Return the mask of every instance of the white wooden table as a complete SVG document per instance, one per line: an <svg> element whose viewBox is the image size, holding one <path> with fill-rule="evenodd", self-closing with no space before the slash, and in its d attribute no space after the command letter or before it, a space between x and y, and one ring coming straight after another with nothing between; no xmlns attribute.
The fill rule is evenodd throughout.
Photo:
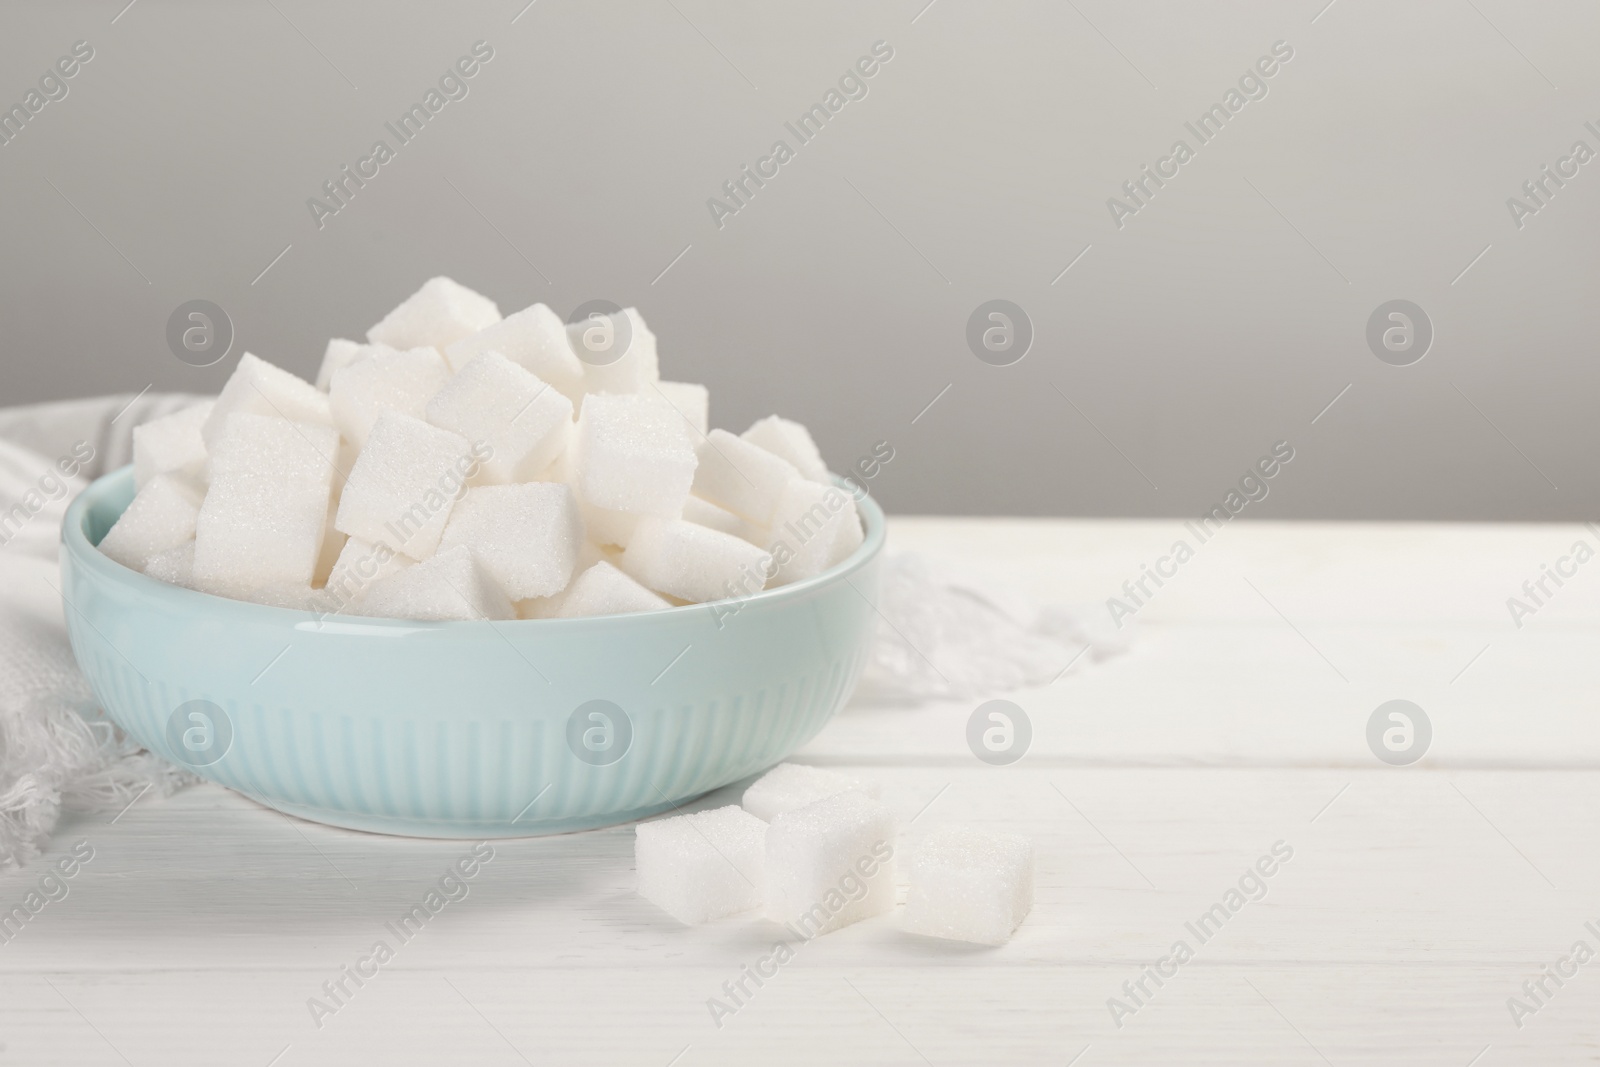
<svg viewBox="0 0 1600 1067"><path fill-rule="evenodd" d="M705 1004L771 945L779 929L746 917L685 929L632 893L631 827L501 843L469 887L318 1027L306 1002L362 956L470 844L389 839L294 822L210 785L111 816L67 819L44 862L0 877L0 903L9 908L79 839L95 850L69 890L0 950L0 1063L184 1065L439 1064L1079 1064L1513 1064L1593 1062L1600 1053L1600 959L1581 967L1517 1025L1506 1002L1581 939L1599 953L1600 843L1600 656L1600 561L1588 563L1518 630L1505 601L1590 531L1575 526L1251 525L1224 529L1147 606L1132 653L1010 697L1030 713L1036 736L1023 761L998 769L973 759L963 735L974 701L912 709L850 707L800 757L872 776L910 829L963 820L1030 834L1038 852L1037 904L1011 944L993 950L916 938L879 919L812 941L719 1030ZM891 525L892 545L950 555L1053 600L1102 602L1181 534L1180 523L900 519ZM1365 741L1369 714L1392 697L1416 701L1434 726L1430 751L1409 768L1381 764ZM1266 887L1203 944L1187 928L1280 840L1294 850ZM1117 1027L1106 1003L1181 938L1194 954ZM736 802L731 788L704 803Z"/></svg>

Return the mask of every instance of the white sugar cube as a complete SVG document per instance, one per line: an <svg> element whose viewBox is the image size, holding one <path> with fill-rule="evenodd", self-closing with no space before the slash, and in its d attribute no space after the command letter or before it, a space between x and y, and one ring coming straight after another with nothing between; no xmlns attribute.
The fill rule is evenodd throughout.
<svg viewBox="0 0 1600 1067"><path fill-rule="evenodd" d="M637 393L645 390L660 378L656 339L637 310L631 307L610 315L599 315L568 325L567 332L571 347L583 365L585 391L591 393Z"/></svg>
<svg viewBox="0 0 1600 1067"><path fill-rule="evenodd" d="M237 594L237 599L263 605L299 611L320 611L322 602L320 593L308 585L290 584L272 584L243 591Z"/></svg>
<svg viewBox="0 0 1600 1067"><path fill-rule="evenodd" d="M829 483L827 468L813 439L804 425L772 414L756 422L742 434L742 438L788 461L808 480Z"/></svg>
<svg viewBox="0 0 1600 1067"><path fill-rule="evenodd" d="M752 523L714 504L691 495L686 499L681 517L686 521L734 535L753 544L764 547L770 542L770 528Z"/></svg>
<svg viewBox="0 0 1600 1067"><path fill-rule="evenodd" d="M400 350L422 347L432 347L441 350L499 321L501 316L494 302L447 277L434 277L366 332L369 342L381 343Z"/></svg>
<svg viewBox="0 0 1600 1067"><path fill-rule="evenodd" d="M561 592L571 580L583 535L582 523L570 488L563 484L534 482L514 485L488 485L469 489L453 510L438 547L441 554L458 546L468 546L483 568L513 600L549 596Z"/></svg>
<svg viewBox="0 0 1600 1067"><path fill-rule="evenodd" d="M585 540L579 550L576 571L580 573L598 562L605 561L614 563L616 558L620 556L620 550L597 542L592 538L586 536Z"/></svg>
<svg viewBox="0 0 1600 1067"><path fill-rule="evenodd" d="M850 498L848 510L841 524L828 561L830 567L840 563L854 553L864 543L864 531L855 500Z"/></svg>
<svg viewBox="0 0 1600 1067"><path fill-rule="evenodd" d="M515 617L520 620L555 618L564 600L564 592L553 596L529 598L513 602Z"/></svg>
<svg viewBox="0 0 1600 1067"><path fill-rule="evenodd" d="M645 587L609 562L601 561L595 563L575 578L554 613L555 617L565 618L619 614L658 610L670 607L670 603Z"/></svg>
<svg viewBox="0 0 1600 1067"><path fill-rule="evenodd" d="M328 397L311 384L280 368L246 352L225 384L201 430L202 437L210 450L215 448L225 420L234 413L273 416L294 422L332 425L332 418ZM331 463L335 456L330 452L328 458Z"/></svg>
<svg viewBox="0 0 1600 1067"><path fill-rule="evenodd" d="M556 618L568 594L575 588L579 575L601 561L612 563L621 550L597 544L589 537L586 529L584 539L579 548L574 570L575 579L562 591L548 596L527 598L513 602L519 619ZM580 515L584 512L580 501Z"/></svg>
<svg viewBox="0 0 1600 1067"><path fill-rule="evenodd" d="M702 527L682 520L648 516L641 520L617 565L648 588L688 601L701 603L735 595L741 590L762 588L771 557L761 549L730 534Z"/></svg>
<svg viewBox="0 0 1600 1067"><path fill-rule="evenodd" d="M1034 860L1031 842L1023 836L974 826L946 826L923 835L908 852L908 889L903 924L908 931L935 937L992 945L1005 943L1033 907Z"/></svg>
<svg viewBox="0 0 1600 1067"><path fill-rule="evenodd" d="M194 578L197 589L232 596L271 586L310 587L322 547L334 473L328 457L338 452L338 432L331 426L296 423L275 417L242 413L228 416L210 454L210 487L197 515Z"/></svg>
<svg viewBox="0 0 1600 1067"><path fill-rule="evenodd" d="M792 464L761 447L721 429L714 429L696 449L698 461L692 484L694 494L760 525L770 525L778 500L787 484L802 475Z"/></svg>
<svg viewBox="0 0 1600 1067"><path fill-rule="evenodd" d="M565 326L555 312L543 304L537 303L446 347L444 354L453 369L459 372L484 352L495 351L545 382L570 399L577 399L583 393L583 366L569 344Z"/></svg>
<svg viewBox="0 0 1600 1067"><path fill-rule="evenodd" d="M765 824L740 808L731 806L641 823L636 827L635 856L639 894L679 921L690 925L759 908L763 902Z"/></svg>
<svg viewBox="0 0 1600 1067"><path fill-rule="evenodd" d="M337 500L330 496L329 508L324 523L324 537L316 566L313 573L312 584L313 588L322 588L327 581L348 540L348 535L334 528L333 523L337 508ZM335 483L338 479L336 474Z"/></svg>
<svg viewBox="0 0 1600 1067"><path fill-rule="evenodd" d="M383 542L372 542L350 536L345 541L325 583L324 590L328 602L325 610L333 612L352 612L360 606L368 590L379 581L412 565L414 561L392 549Z"/></svg>
<svg viewBox="0 0 1600 1067"><path fill-rule="evenodd" d="M653 396L599 394L586 397L577 425L574 457L575 483L580 496L592 506L616 511L673 516L679 514L695 476L695 451L683 420Z"/></svg>
<svg viewBox="0 0 1600 1067"><path fill-rule="evenodd" d="M383 411L395 411L421 419L429 401L451 379L450 369L438 352L429 346L399 351L380 345L374 345L368 357L339 370L332 375L328 396L333 419L344 437L359 447L365 444L373 424Z"/></svg>
<svg viewBox="0 0 1600 1067"><path fill-rule="evenodd" d="M879 786L832 770L800 764L782 763L773 768L746 789L742 799L742 806L755 816L769 822L779 815L852 790L876 799L879 793Z"/></svg>
<svg viewBox="0 0 1600 1067"><path fill-rule="evenodd" d="M379 415L355 463L341 495L334 526L343 532L373 542L382 541L416 560L432 555L463 485L482 460L464 437L406 415L387 410Z"/></svg>
<svg viewBox="0 0 1600 1067"><path fill-rule="evenodd" d="M708 429L709 405L709 390L702 384L660 381L654 387L659 396L684 418L695 430L693 439L697 441L706 436Z"/></svg>
<svg viewBox="0 0 1600 1067"><path fill-rule="evenodd" d="M191 539L178 546L151 556L145 565L144 572L147 576L166 583L188 587L193 586L194 541Z"/></svg>
<svg viewBox="0 0 1600 1067"><path fill-rule="evenodd" d="M315 382L316 388L324 392L328 392L332 376L335 372L360 360L372 353L374 347L349 340L336 338L329 340Z"/></svg>
<svg viewBox="0 0 1600 1067"><path fill-rule="evenodd" d="M516 617L508 597L476 561L471 550L462 545L437 554L427 560L399 570L373 583L360 604L360 614L427 621L506 620Z"/></svg>
<svg viewBox="0 0 1600 1067"><path fill-rule="evenodd" d="M574 458L577 450L576 445L577 441L576 426L568 439L568 447L564 450L531 480L547 482L560 482L573 487L577 492L577 481Z"/></svg>
<svg viewBox="0 0 1600 1067"><path fill-rule="evenodd" d="M839 488L797 478L787 484L774 511L769 542L765 547L772 553L775 569L773 584L781 585L816 576L828 568L834 559L835 548L849 523L856 522L854 506L849 494Z"/></svg>
<svg viewBox="0 0 1600 1067"><path fill-rule="evenodd" d="M894 909L896 894L894 852L895 819L887 807L859 792L846 792L776 816L767 827L765 865L767 884L766 915L783 924L806 939Z"/></svg>
<svg viewBox="0 0 1600 1067"><path fill-rule="evenodd" d="M339 447L335 461L334 492L335 504L342 494L344 486L359 454L360 447L341 435L339 441Z"/></svg>
<svg viewBox="0 0 1600 1067"><path fill-rule="evenodd" d="M642 516L636 513L600 508L580 501L580 508L587 536L599 544L625 549L630 542Z"/></svg>
<svg viewBox="0 0 1600 1067"><path fill-rule="evenodd" d="M162 417L154 419L134 428L132 438L136 487L143 488L158 473L177 472L200 484L204 484L207 452L201 430L215 403L207 400Z"/></svg>
<svg viewBox="0 0 1600 1067"><path fill-rule="evenodd" d="M101 552L133 570L144 570L154 556L193 540L201 499L197 488L180 474L158 474L139 491L99 544Z"/></svg>
<svg viewBox="0 0 1600 1067"><path fill-rule="evenodd" d="M474 441L486 441L492 450L477 480L491 484L532 480L565 450L573 429L573 404L567 397L529 371L493 350L473 358L426 403L427 421Z"/></svg>

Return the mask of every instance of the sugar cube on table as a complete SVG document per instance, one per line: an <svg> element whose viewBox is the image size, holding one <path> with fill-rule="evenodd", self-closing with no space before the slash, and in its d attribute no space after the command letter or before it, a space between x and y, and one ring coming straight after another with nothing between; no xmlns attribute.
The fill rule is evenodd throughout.
<svg viewBox="0 0 1600 1067"><path fill-rule="evenodd" d="M400 351L381 345L374 345L369 356L332 374L328 395L333 420L345 438L359 447L365 444L373 424L383 411L395 411L421 419L430 399L450 381L451 371L436 349L424 347Z"/></svg>
<svg viewBox="0 0 1600 1067"><path fill-rule="evenodd" d="M501 317L496 303L447 277L440 276L429 280L367 332L369 342L385 344L393 348L403 350L419 347L431 347L441 350L499 321Z"/></svg>
<svg viewBox="0 0 1600 1067"><path fill-rule="evenodd" d="M323 589L327 599L326 610L332 612L353 612L364 600L366 592L379 581L412 565L414 561L390 548L387 544L348 536L332 568Z"/></svg>
<svg viewBox="0 0 1600 1067"><path fill-rule="evenodd" d="M233 414L250 414L276 417L293 422L332 425L332 418L328 397L314 386L292 374L245 351L218 397L201 428L201 436L210 450L215 448L225 420ZM328 458L332 462L334 455L331 449Z"/></svg>
<svg viewBox="0 0 1600 1067"><path fill-rule="evenodd" d="M859 792L845 792L778 815L768 825L765 845L766 915L807 939L893 909L896 895L894 848L895 818L887 807Z"/></svg>
<svg viewBox="0 0 1600 1067"><path fill-rule="evenodd" d="M653 384L657 394L685 419L695 430L693 439L697 441L708 433L709 401L709 392L706 386L700 384L664 381Z"/></svg>
<svg viewBox="0 0 1600 1067"><path fill-rule="evenodd" d="M772 414L756 422L740 437L788 461L808 480L829 483L827 468L813 439L804 425Z"/></svg>
<svg viewBox="0 0 1600 1067"><path fill-rule="evenodd" d="M134 428L132 438L136 487L142 488L159 473L178 472L200 484L205 484L207 449L200 432L215 403L207 400L162 417L154 419Z"/></svg>
<svg viewBox="0 0 1600 1067"><path fill-rule="evenodd" d="M793 479L786 485L775 509L767 549L772 553L775 567L774 584L784 584L817 576L833 563L835 547L849 523L856 522L854 505L849 493L837 487L803 479Z"/></svg>
<svg viewBox="0 0 1600 1067"><path fill-rule="evenodd" d="M555 312L542 303L537 303L450 345L443 351L452 368L459 373L472 361L489 351L498 352L573 401L583 394L583 366L569 344L565 326Z"/></svg>
<svg viewBox="0 0 1600 1067"><path fill-rule="evenodd" d="M335 372L364 358L374 350L372 346L344 339L335 338L329 340L314 384L320 391L327 392L331 383L331 377Z"/></svg>
<svg viewBox="0 0 1600 1067"><path fill-rule="evenodd" d="M154 556L185 544L194 538L201 497L196 487L180 474L157 474L139 491L98 545L101 551L123 565L136 570L144 570Z"/></svg>
<svg viewBox="0 0 1600 1067"><path fill-rule="evenodd" d="M695 477L696 454L683 420L655 397L631 394L597 394L586 397L577 424L573 461L574 483L581 498L596 507L639 514L678 515Z"/></svg>
<svg viewBox="0 0 1600 1067"><path fill-rule="evenodd" d="M567 325L569 343L583 366L585 391L589 393L639 393L660 378L656 339L637 310L631 307L608 315L598 315Z"/></svg>
<svg viewBox="0 0 1600 1067"><path fill-rule="evenodd" d="M553 613L555 617L566 618L608 615L659 610L671 607L670 603L629 576L611 563L603 560L595 563L575 578Z"/></svg>
<svg viewBox="0 0 1600 1067"><path fill-rule="evenodd" d="M639 894L679 921L691 925L759 908L764 896L764 841L767 825L736 806L731 806L640 823L636 828L635 855Z"/></svg>
<svg viewBox="0 0 1600 1067"><path fill-rule="evenodd" d="M427 560L398 570L373 583L360 604L359 614L426 621L505 620L515 618L515 610L506 594L477 562L471 550L464 545L458 545Z"/></svg>
<svg viewBox="0 0 1600 1067"><path fill-rule="evenodd" d="M1032 909L1034 882L1033 844L1025 837L981 827L952 825L933 830L922 836L908 852L907 864L909 885L904 914L904 929L933 937L992 945L1004 944Z"/></svg>
<svg viewBox="0 0 1600 1067"><path fill-rule="evenodd" d="M398 412L386 411L378 416L343 489L334 527L347 534L372 542L382 541L414 559L424 559L433 553L468 475L481 461L465 437Z"/></svg>
<svg viewBox="0 0 1600 1067"><path fill-rule="evenodd" d="M879 793L879 786L832 770L800 764L782 763L773 768L746 789L742 799L742 806L757 817L769 822L779 815L852 790L876 799Z"/></svg>
<svg viewBox="0 0 1600 1067"><path fill-rule="evenodd" d="M733 535L764 548L770 541L770 529L748 521L714 504L692 495L686 499L681 516L686 521Z"/></svg>
<svg viewBox="0 0 1600 1067"><path fill-rule="evenodd" d="M691 602L702 603L762 589L771 557L763 550L732 535L676 519L647 516L641 520L617 565L649 589Z"/></svg>
<svg viewBox="0 0 1600 1067"><path fill-rule="evenodd" d="M492 349L470 360L426 404L426 421L476 442L486 441L492 452L474 481L499 484L533 479L566 449L573 427L573 402L528 370Z"/></svg>
<svg viewBox="0 0 1600 1067"><path fill-rule="evenodd" d="M227 416L210 454L210 487L198 512L195 535L194 582L203 591L233 596L269 586L310 586L323 544L334 470L328 458L337 451L339 432L331 426L296 423L273 416L240 413Z"/></svg>
<svg viewBox="0 0 1600 1067"><path fill-rule="evenodd" d="M583 536L583 527L571 489L564 484L532 482L512 485L490 485L470 488L453 510L438 546L441 553L462 545L469 548L486 573L514 600L550 596L563 591L571 580Z"/></svg>
<svg viewBox="0 0 1600 1067"><path fill-rule="evenodd" d="M194 540L190 539L182 544L150 556L144 568L144 573L151 578L171 584L188 587L193 585Z"/></svg>
<svg viewBox="0 0 1600 1067"><path fill-rule="evenodd" d="M759 446L721 429L713 429L696 449L698 463L691 483L694 494L759 525L770 525L779 499L788 483L802 476L793 464Z"/></svg>

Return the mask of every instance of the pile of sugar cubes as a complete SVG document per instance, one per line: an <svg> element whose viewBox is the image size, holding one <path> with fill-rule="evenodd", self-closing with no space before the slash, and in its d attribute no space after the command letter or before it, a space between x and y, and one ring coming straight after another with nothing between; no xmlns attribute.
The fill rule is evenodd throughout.
<svg viewBox="0 0 1600 1067"><path fill-rule="evenodd" d="M708 427L708 390L702 385L660 380L655 337L632 307L567 324L542 303L503 318L493 301L447 278L438 276L367 331L366 343L330 340L315 385L245 352L218 398L139 426L134 432L136 496L99 545L110 558L160 580L241 600L316 611L427 620L577 617L646 611L737 596L815 576L853 553L864 537L852 494L834 485L806 427L773 415L738 435Z"/></svg>
<svg viewBox="0 0 1600 1067"><path fill-rule="evenodd" d="M757 909L804 941L896 908L897 892L896 820L873 785L827 769L781 763L746 789L741 806L730 806L642 823L636 828L635 859L640 894L676 919L690 925ZM990 945L1006 943L1032 908L1034 865L1031 841L1019 835L956 824L922 834L909 849L903 928L918 934Z"/></svg>

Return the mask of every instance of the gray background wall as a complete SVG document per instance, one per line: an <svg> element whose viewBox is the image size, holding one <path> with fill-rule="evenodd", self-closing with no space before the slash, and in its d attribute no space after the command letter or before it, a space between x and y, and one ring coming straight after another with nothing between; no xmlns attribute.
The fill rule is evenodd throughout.
<svg viewBox="0 0 1600 1067"><path fill-rule="evenodd" d="M1587 165L1519 230L1505 200L1600 125L1600 8L1584 2L1307 0L1279 3L769 2L676 1L317 5L298 0L211 4L116 0L108 4L7 4L0 12L0 101L9 108L80 38L96 55L0 154L0 344L5 404L141 389L215 391L244 349L309 376L329 335L356 336L431 274L448 273L512 310L542 300L564 314L591 297L638 305L658 334L668 376L711 386L714 422L737 429L774 409L810 424L837 469L886 438L897 451L875 491L896 511L1088 515L1191 515L1208 508L1279 439L1297 452L1252 514L1265 517L1555 519L1595 513L1596 259L1600 159ZM305 201L373 141L480 38L495 58L320 231ZM878 39L895 58L720 231L705 201L778 138ZM1117 229L1105 202L1185 130L1279 39L1295 56L1139 213ZM164 341L168 314L193 297L221 304L238 331L230 357L207 370L179 363ZM1037 332L1027 357L1007 368L980 363L964 340L969 314L991 297L1020 304ZM1379 362L1364 339L1368 315L1393 297L1419 303L1437 332L1427 357L1405 368Z"/></svg>

